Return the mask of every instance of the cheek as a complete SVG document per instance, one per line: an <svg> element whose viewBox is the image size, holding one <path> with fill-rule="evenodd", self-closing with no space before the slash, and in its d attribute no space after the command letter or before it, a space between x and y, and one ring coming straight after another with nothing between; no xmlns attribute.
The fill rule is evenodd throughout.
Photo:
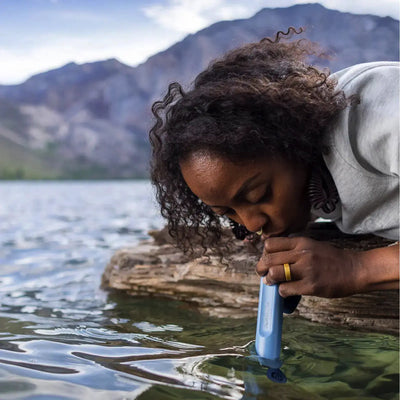
<svg viewBox="0 0 400 400"><path fill-rule="evenodd" d="M285 184L279 188L281 189L277 191L276 202L277 207L279 208L283 218L294 217L292 216L302 215L306 211L308 207L308 203L307 188L305 181L305 177L297 175L298 176L291 177L291 179L286 180L286 184Z"/></svg>
<svg viewBox="0 0 400 400"><path fill-rule="evenodd" d="M307 192L307 188L308 176L306 172L301 170L301 171L292 173L294 174L289 178L290 183L289 187L290 187L291 196L294 198L292 199L303 200L306 196Z"/></svg>

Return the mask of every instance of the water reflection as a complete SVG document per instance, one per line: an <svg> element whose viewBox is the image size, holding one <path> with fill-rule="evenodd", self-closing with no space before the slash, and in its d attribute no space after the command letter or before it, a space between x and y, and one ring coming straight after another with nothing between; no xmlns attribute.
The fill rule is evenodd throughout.
<svg viewBox="0 0 400 400"><path fill-rule="evenodd" d="M107 293L99 288L101 275L106 263L117 248L134 244L147 237L146 232L161 225L156 209L152 207L151 192L148 182L46 183L0 183L0 186L0 358L0 399L158 399L312 399L396 399L398 391L398 339L388 335L371 335L328 328L291 317L285 319L283 339L283 368L289 383L281 385L270 382L254 355L255 318L239 320L208 318L189 305L171 300L141 299L115 293Z"/></svg>
<svg viewBox="0 0 400 400"><path fill-rule="evenodd" d="M0 363L9 380L10 374L14 374L12 381L24 382L25 392L29 388L31 394L39 390L35 382L32 387L26 384L43 380L60 381L61 388L66 382L77 387L84 386L98 392L131 395L131 391L140 391L140 399L148 393L162 399L165 394L177 398L209 398L207 394L223 399L294 399L383 398L396 398L399 384L395 380L398 371L397 350L398 341L394 337L374 334L370 335L347 331L340 332L341 339L336 329L325 328L294 318L285 319L283 361L288 383L284 385L274 384L266 378L266 371L256 360L253 340L255 319L239 320L219 320L207 317L179 302L163 301L162 308L159 301L139 299L113 294L110 299L113 306L103 311L103 327L88 327L83 325L48 329L29 327L15 320L16 325L9 324L7 336L0 337ZM251 340L247 346L239 346L244 340ZM315 352L310 351L311 343L315 344ZM190 391L191 395L183 394L182 390ZM224 347L235 342L237 346ZM145 315L149 321L143 323ZM172 318L176 324L168 323Z"/></svg>

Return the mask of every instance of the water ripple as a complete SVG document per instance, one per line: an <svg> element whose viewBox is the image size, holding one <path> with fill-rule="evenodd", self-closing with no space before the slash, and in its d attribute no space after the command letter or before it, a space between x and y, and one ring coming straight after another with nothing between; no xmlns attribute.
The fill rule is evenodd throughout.
<svg viewBox="0 0 400 400"><path fill-rule="evenodd" d="M200 314L189 305L166 300L135 298L112 292L108 293L98 288L104 267L116 249L133 245L148 237L147 231L162 226L162 221L155 206L149 181L126 181L118 182L0 182L0 339L0 399L135 399L266 399L297 399L376 398L395 399L398 393L398 339L387 335L371 335L331 329L293 318L285 320L282 357L289 383L278 388L265 377L265 371L254 358L254 340L255 318L245 320L217 319Z"/></svg>

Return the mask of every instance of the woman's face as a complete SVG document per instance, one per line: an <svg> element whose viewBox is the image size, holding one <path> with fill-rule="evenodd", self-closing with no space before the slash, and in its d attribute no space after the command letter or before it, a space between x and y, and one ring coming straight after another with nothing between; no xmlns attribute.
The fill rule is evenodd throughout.
<svg viewBox="0 0 400 400"><path fill-rule="evenodd" d="M310 219L310 208L307 195L308 170L303 166L288 163L281 159L274 159L268 158L264 160L244 161L236 164L222 156L216 155L209 152L195 152L179 164L184 179L193 193L219 215L224 215L244 226L250 231L257 232L262 228L265 237L286 235L302 230Z"/></svg>

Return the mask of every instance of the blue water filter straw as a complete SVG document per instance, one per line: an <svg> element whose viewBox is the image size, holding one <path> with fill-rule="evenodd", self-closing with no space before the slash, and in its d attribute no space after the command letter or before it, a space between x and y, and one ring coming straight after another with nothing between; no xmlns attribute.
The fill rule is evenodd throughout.
<svg viewBox="0 0 400 400"><path fill-rule="evenodd" d="M261 277L260 286L257 325L256 338L255 345L260 364L269 368L267 371L267 377L271 380L278 383L284 383L288 380L280 369L282 363L280 359L282 333L283 313L290 313L294 311L301 297L295 296L285 299L279 295L279 285L265 285Z"/></svg>

